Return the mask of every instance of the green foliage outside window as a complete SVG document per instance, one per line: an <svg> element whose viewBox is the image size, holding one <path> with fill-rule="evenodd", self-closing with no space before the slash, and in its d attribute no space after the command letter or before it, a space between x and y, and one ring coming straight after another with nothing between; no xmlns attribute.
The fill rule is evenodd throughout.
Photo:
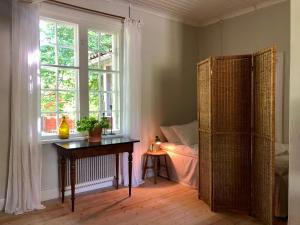
<svg viewBox="0 0 300 225"><path fill-rule="evenodd" d="M88 33L88 46L89 50L96 52L105 53L111 52L112 50L112 35L110 34L100 33L95 31L89 30Z"/></svg>
<svg viewBox="0 0 300 225"><path fill-rule="evenodd" d="M78 66L78 55L76 47L77 41L77 36L76 25L48 19L42 19L40 22L40 54L41 68L40 72L41 84L41 110L42 116L52 118L56 117L57 124L59 119L63 115L69 116L75 124L78 108L77 107L79 85L78 84L78 69L71 68ZM109 105L113 103L115 111L117 108L117 103L113 102L112 98L112 94L105 94L104 92L115 90L114 84L112 80L112 74L105 73L93 70L89 70L89 80L88 84L89 88L89 107L90 115L99 118L103 113L103 111L109 111ZM89 68L105 70L115 70L112 66L113 45L114 35L91 30L88 30L88 42Z"/></svg>
<svg viewBox="0 0 300 225"><path fill-rule="evenodd" d="M59 122L58 119L63 115L67 115L70 119L75 120L74 116L77 109L77 91L78 87L77 83L78 77L78 70L71 68L53 67L56 66L69 66L73 67L76 66L76 41L75 37L76 33L76 29L74 25L50 20L40 20L40 54L41 68L40 72L41 84L41 108L42 116L49 120L54 115L58 115L55 122Z"/></svg>

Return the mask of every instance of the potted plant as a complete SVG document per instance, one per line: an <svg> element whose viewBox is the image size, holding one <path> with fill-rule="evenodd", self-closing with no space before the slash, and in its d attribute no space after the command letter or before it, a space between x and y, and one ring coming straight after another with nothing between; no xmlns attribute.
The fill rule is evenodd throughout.
<svg viewBox="0 0 300 225"><path fill-rule="evenodd" d="M109 126L109 122L108 118L104 117L101 118L101 120L97 120L97 119L93 117L88 117L86 116L76 122L77 127L77 131L82 132L88 132L88 141L91 142L100 142L101 140L102 132L102 128L108 128Z"/></svg>

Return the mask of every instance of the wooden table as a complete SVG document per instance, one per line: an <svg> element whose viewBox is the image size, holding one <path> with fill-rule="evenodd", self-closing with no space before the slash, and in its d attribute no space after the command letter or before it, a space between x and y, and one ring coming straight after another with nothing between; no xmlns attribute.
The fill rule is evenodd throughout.
<svg viewBox="0 0 300 225"><path fill-rule="evenodd" d="M129 139L125 138L107 138L98 143L90 143L86 140L82 141L73 141L61 143L54 143L57 149L60 160L61 193L62 201L64 203L65 183L66 159L70 159L70 167L71 189L72 211L74 213L75 190L76 176L76 160L78 159L103 155L116 154L116 187L118 190L119 174L119 153L124 153L128 152L129 187L129 196L131 196L132 170L132 155L134 147L134 143L139 142L138 140Z"/></svg>
<svg viewBox="0 0 300 225"><path fill-rule="evenodd" d="M157 150L159 151L152 151L154 152L148 151L145 154L145 158L143 172L142 178L145 179L145 177L147 169L153 169L154 173L154 184L158 183L157 182L157 176L160 176L160 171L161 167L164 167L166 171L167 179L170 180L170 179L167 162L167 152L162 150ZM148 166L148 158L151 157L152 159L152 166ZM164 163L162 166L160 162L160 157L163 157L164 159Z"/></svg>

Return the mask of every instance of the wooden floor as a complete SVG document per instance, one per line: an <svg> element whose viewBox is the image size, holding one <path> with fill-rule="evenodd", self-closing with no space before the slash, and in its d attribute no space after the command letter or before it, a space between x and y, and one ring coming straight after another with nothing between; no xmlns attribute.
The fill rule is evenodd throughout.
<svg viewBox="0 0 300 225"><path fill-rule="evenodd" d="M205 204L197 199L197 191L163 179L159 179L157 186L148 180L145 184L138 188L134 188L132 197L128 199L128 189L122 188L118 190L110 189L100 192L96 192L79 195L77 196L74 214L70 210L70 201L68 197L64 204L60 204L60 200L52 200L44 203L46 209L32 212L22 215L14 216L0 213L0 225L86 225L168 225L261 225L254 219L245 215L229 213L212 213Z"/></svg>

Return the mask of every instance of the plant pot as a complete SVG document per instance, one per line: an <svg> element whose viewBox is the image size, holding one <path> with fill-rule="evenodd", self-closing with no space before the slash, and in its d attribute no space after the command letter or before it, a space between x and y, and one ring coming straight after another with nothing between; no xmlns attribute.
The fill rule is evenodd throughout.
<svg viewBox="0 0 300 225"><path fill-rule="evenodd" d="M102 128L95 128L94 130L90 131L89 130L88 142L101 142L102 132Z"/></svg>

